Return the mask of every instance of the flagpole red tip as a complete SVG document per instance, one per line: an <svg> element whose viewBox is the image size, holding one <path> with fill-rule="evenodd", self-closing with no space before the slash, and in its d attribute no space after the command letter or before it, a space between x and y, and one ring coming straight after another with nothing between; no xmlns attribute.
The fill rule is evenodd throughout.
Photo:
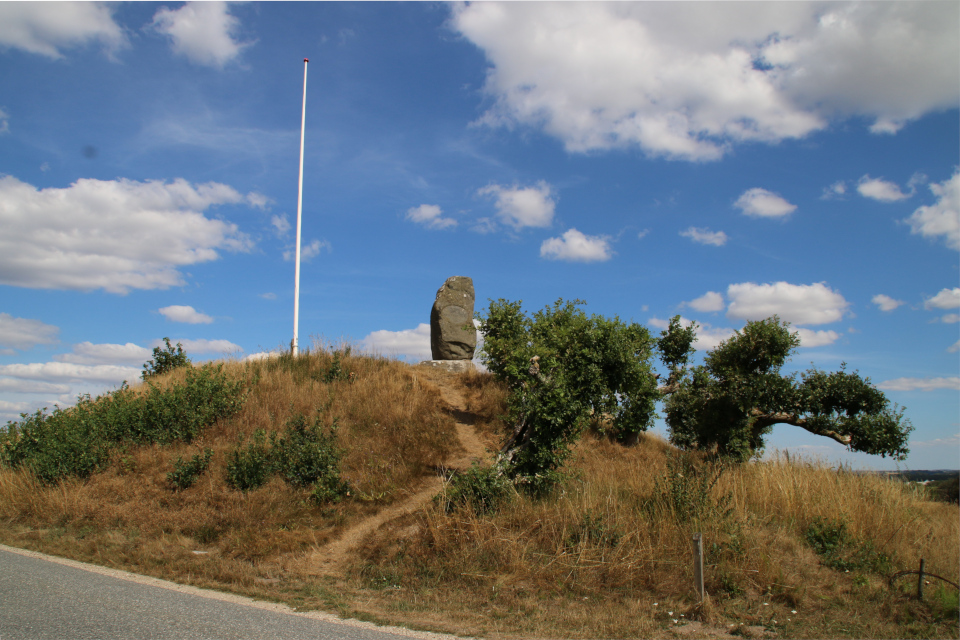
<svg viewBox="0 0 960 640"><path fill-rule="evenodd" d="M304 58L304 62L306 63L310 61L309 60L308 58Z"/></svg>

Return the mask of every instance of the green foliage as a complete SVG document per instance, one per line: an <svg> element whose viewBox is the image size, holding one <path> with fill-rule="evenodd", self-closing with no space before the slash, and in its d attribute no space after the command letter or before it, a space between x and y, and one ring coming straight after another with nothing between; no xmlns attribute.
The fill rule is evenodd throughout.
<svg viewBox="0 0 960 640"><path fill-rule="evenodd" d="M303 415L297 414L288 421L284 435L273 439L272 457L275 469L289 483L298 487L308 487L312 485L311 499L319 504L338 500L347 494L349 487L340 475L340 461L343 453L336 445L336 419L329 431L324 432L318 418L313 426L309 425Z"/></svg>
<svg viewBox="0 0 960 640"><path fill-rule="evenodd" d="M242 439L233 450L229 453L226 468L226 481L231 487L245 492L261 487L269 478L273 470L273 462L267 444L266 432L262 429L257 429L252 440L244 446Z"/></svg>
<svg viewBox="0 0 960 640"><path fill-rule="evenodd" d="M322 374L321 379L324 383L331 383L337 381L347 381L352 380L352 374L344 370L341 360L341 351L334 351L330 368Z"/></svg>
<svg viewBox="0 0 960 640"><path fill-rule="evenodd" d="M796 375L781 375L780 370L799 344L798 334L789 332L789 324L775 317L749 323L705 357L704 364L676 376L677 385L665 403L666 416L673 444L685 449L711 450L740 462L762 451L765 437L776 423L790 424L843 443L851 450L903 459L908 452L907 443L912 426L903 416L904 411L895 405L891 407L883 394L856 372L850 374L843 367L839 372L827 373L814 369L804 372L798 382ZM672 337L665 335L660 344L671 344ZM675 340L682 343L686 335Z"/></svg>
<svg viewBox="0 0 960 640"><path fill-rule="evenodd" d="M954 476L953 478L949 478L931 483L926 487L933 499L945 502L960 503L960 476Z"/></svg>
<svg viewBox="0 0 960 640"><path fill-rule="evenodd" d="M213 452L211 448L205 448L202 454L196 454L188 461L184 461L182 457L178 457L173 467L173 470L167 474L167 479L174 490L181 491L193 486L198 476L208 468Z"/></svg>
<svg viewBox="0 0 960 640"><path fill-rule="evenodd" d="M22 414L20 422L8 422L6 432L0 434L0 464L11 467L25 466L33 471L42 482L51 483L68 476L86 477L107 465L115 448L123 443L167 443L175 441L189 442L217 420L239 411L244 401L241 382L230 382L219 365L188 370L183 383L162 388L149 383L147 391L138 393L123 384L120 389L93 399L88 395L79 397L76 406L66 409L56 408L51 415L42 410L32 415Z"/></svg>
<svg viewBox="0 0 960 640"><path fill-rule="evenodd" d="M439 498L447 514L469 504L477 514L490 514L497 511L514 497L516 492L511 478L498 466L484 466L474 463L468 471L454 475Z"/></svg>
<svg viewBox="0 0 960 640"><path fill-rule="evenodd" d="M822 559L824 565L839 571L847 571L866 569L879 573L886 573L892 567L889 558L885 555L876 552L871 542L859 542L847 532L846 522L817 518L805 530L804 537L814 550Z"/></svg>
<svg viewBox="0 0 960 640"><path fill-rule="evenodd" d="M714 499L714 489L724 470L723 463L699 462L690 454L679 452L668 456L666 473L656 478L651 500L647 504L648 511L660 516L670 516L678 522L700 522L711 519L725 519L731 510L732 495L726 493Z"/></svg>
<svg viewBox="0 0 960 640"><path fill-rule="evenodd" d="M348 494L349 486L340 476L340 461L343 453L336 445L336 420L329 431L324 431L318 418L311 427L303 415L297 413L287 422L283 435L272 434L268 442L265 431L257 429L251 442L244 445L242 439L228 456L226 478L229 485L241 491L248 491L258 488L267 482L271 475L278 474L288 483L299 488L311 488L310 500L318 504L338 501Z"/></svg>
<svg viewBox="0 0 960 640"><path fill-rule="evenodd" d="M153 350L153 359L146 362L143 366L144 370L141 375L143 380L171 371L177 368L189 366L191 363L183 349L181 343L178 342L175 348L172 346L169 338L165 337L164 340L166 348L155 347Z"/></svg>
<svg viewBox="0 0 960 640"><path fill-rule="evenodd" d="M644 327L598 316L587 316L580 308L582 301L558 301L529 317L521 310L521 303L501 300L491 302L486 317L478 315L484 342L480 357L491 372L510 388L509 419L515 430L503 447L502 469L532 489L540 490L550 483L551 474L561 466L570 446L580 435L591 415L610 417L610 435L624 441L634 438L652 424L657 393L650 365L653 341Z"/></svg>
<svg viewBox="0 0 960 640"><path fill-rule="evenodd" d="M612 548L616 547L623 537L623 533L615 525L610 523L602 514L594 514L589 508L583 515L579 522L573 527L567 537L567 544L571 547L576 547L580 545L587 545Z"/></svg>

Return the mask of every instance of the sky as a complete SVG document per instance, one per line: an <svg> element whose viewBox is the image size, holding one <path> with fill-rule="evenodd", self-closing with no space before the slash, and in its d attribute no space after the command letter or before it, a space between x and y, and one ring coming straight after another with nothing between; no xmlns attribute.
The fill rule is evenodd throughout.
<svg viewBox="0 0 960 640"><path fill-rule="evenodd" d="M495 299L521 300L530 313L559 300L584 299L586 312L644 324L656 335L674 314L699 324L698 358L750 321L777 314L800 333L802 344L784 371L848 368L870 378L915 425L906 462L846 452L841 445L788 425L776 426L767 448L864 469L960 468L960 2L793 2L513 3L0 3L0 422L134 382L164 336L181 343L193 360L253 357L288 347L293 333L294 266L304 62L309 57L306 97L299 333L301 346L338 344L411 362L430 358L428 316L437 290L450 275L473 278L479 312Z"/></svg>

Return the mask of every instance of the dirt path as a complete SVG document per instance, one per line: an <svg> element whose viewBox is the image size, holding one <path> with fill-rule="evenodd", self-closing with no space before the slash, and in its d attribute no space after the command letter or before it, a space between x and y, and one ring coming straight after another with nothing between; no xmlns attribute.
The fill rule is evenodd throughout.
<svg viewBox="0 0 960 640"><path fill-rule="evenodd" d="M309 573L320 575L334 574L351 550L360 545L365 538L387 523L417 510L424 506L439 493L444 483L440 475L428 478L413 489L408 497L395 503L375 514L355 523L341 534L337 539L315 550L307 559ZM465 470L475 461L485 458L489 453L478 436L474 427L474 416L466 411L466 403L462 394L452 382L453 374L437 369L424 368L417 370L417 376L436 385L447 408L455 420L456 433L462 450L443 463L447 469Z"/></svg>

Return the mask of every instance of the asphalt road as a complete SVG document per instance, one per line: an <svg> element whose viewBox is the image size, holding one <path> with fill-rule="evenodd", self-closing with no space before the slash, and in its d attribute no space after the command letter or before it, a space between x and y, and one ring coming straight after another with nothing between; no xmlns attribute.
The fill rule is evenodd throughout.
<svg viewBox="0 0 960 640"><path fill-rule="evenodd" d="M238 596L195 588L0 545L0 640L235 640L288 639L399 640L405 638L439 639L452 637L393 628L384 628L358 621L340 620L331 615L313 612L298 613L285 606L260 602Z"/></svg>

